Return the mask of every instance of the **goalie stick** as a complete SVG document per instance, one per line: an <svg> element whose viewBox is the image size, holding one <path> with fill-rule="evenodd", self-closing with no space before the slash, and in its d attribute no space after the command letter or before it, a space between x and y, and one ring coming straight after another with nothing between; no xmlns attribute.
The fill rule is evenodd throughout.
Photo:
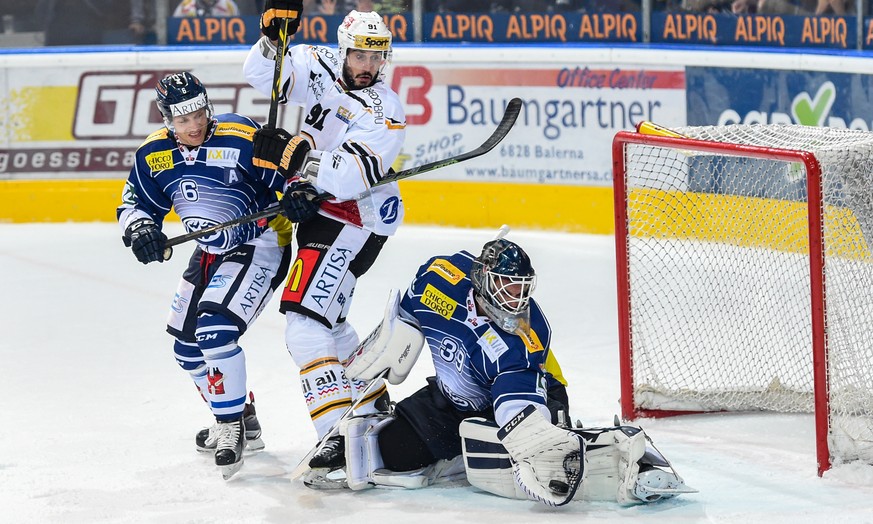
<svg viewBox="0 0 873 524"><path fill-rule="evenodd" d="M500 123L488 139L475 149L446 159L428 163L395 173L390 173L371 186L372 188L453 165L486 154L502 141L512 128L518 118L522 105L522 100L514 97L508 104ZM168 248L236 226L275 216L281 212L281 206L276 203L259 212L248 215L232 220L168 239L164 245ZM335 198L330 193L323 193L315 200L319 202Z"/></svg>
<svg viewBox="0 0 873 524"><path fill-rule="evenodd" d="M364 390L360 393L355 401L344 411L340 417L331 427L319 441L301 460L290 475L290 480L293 481L310 470L309 461L325 447L329 438L335 435L338 431L341 423L350 417L354 411L371 392L375 386L381 383L381 379L388 375L387 369L368 382Z"/></svg>

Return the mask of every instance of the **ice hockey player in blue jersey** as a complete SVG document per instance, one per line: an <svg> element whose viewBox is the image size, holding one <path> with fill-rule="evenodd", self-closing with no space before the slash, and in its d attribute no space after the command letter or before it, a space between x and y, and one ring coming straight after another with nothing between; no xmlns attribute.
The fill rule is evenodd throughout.
<svg viewBox="0 0 873 524"><path fill-rule="evenodd" d="M198 450L214 452L216 464L227 479L243 465L243 448L262 449L261 430L246 383L245 354L237 341L258 316L286 275L290 263L292 226L283 216L270 221L252 222L200 238L181 279L170 309L167 331L175 337L174 352L178 365L189 374L214 415L215 424L198 432L194 440ZM239 114L214 115L205 87L194 75L184 72L165 76L156 86L156 102L166 126L148 136L136 152L135 163L127 180L117 215L125 243L143 264L168 260L172 251L164 246L167 238L162 231L163 220L173 208L189 232L258 212L277 201L276 191L281 191L286 180L273 170L256 167L252 161L252 137L260 125Z"/></svg>
<svg viewBox="0 0 873 524"><path fill-rule="evenodd" d="M507 229L485 245L477 257L466 251L431 258L420 267L406 294L391 293L383 321L363 342L345 363L347 376L367 380L383 376L392 384L400 384L408 375L424 344L430 349L435 372L424 388L397 403L393 412L351 417L340 422L339 433L345 440L344 468L313 468L303 482L313 488L347 487L356 490L376 486L423 487L436 482L465 477L475 487L505 497L535 500L550 506L564 506L580 490L585 500L612 500L624 503L650 502L681 493L684 485L640 429L627 426L580 430L570 426L565 381L550 350L552 330L539 304L532 297L537 277L527 253L517 244L504 238Z"/></svg>
<svg viewBox="0 0 873 524"><path fill-rule="evenodd" d="M292 45L284 56L279 102L302 106L303 119L297 134L281 129L260 129L254 138L255 160L284 174L290 180L281 201L284 212L296 225L297 254L281 297L280 310L286 317L285 345L300 371L301 400L306 406L319 439L360 396L357 413L374 412L378 404L387 403L387 388L381 383L364 396L364 381L348 381L341 362L355 350L360 338L348 319L357 284L376 261L385 243L403 221L404 205L396 182L382 183L401 150L405 136L406 118L398 96L383 80L392 54L392 35L379 13L351 11L337 29L338 48L304 44ZM303 11L302 0L266 0L260 23L264 36L251 48L244 64L245 78L260 92L268 96L272 90L280 22ZM311 459L314 465L342 464L340 443L336 438ZM289 23L291 35L299 25L299 17ZM315 199L327 193L336 198Z"/></svg>
<svg viewBox="0 0 873 524"><path fill-rule="evenodd" d="M486 244L478 257L466 251L431 258L420 269L399 304L399 295L390 301L385 320L346 362L348 375L368 379L388 367L388 382L398 383L404 379L425 340L430 350L436 373L421 390L397 403L393 417L357 418L369 436L379 435L368 461L377 456L379 469L391 472L414 472L426 468L440 467L442 476L464 472L459 424L469 417L484 417L503 426L513 421L535 425L539 434L553 433L556 447L560 443L562 464L566 459L568 474L561 476L571 490L581 479L583 444L580 438L551 424L559 410L566 413L566 393L557 364L550 356L551 327L539 306L531 297L537 278L527 253L518 245L501 237ZM330 471L312 471L307 485L318 487L330 485ZM355 465L350 463L346 472L349 488L361 483ZM364 484L372 483L372 469L364 465ZM351 438L347 426L342 432L346 438ZM549 409L550 391L555 413ZM386 367L386 357L395 362Z"/></svg>

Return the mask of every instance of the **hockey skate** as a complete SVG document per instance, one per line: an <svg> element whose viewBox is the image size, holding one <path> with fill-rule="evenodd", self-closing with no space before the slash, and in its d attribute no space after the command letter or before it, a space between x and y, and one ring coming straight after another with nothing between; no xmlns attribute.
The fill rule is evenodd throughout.
<svg viewBox="0 0 873 524"><path fill-rule="evenodd" d="M261 427L257 418L254 403L254 396L250 393L251 403L246 404L244 408L243 415L245 426L246 450L251 451L259 451L264 449L265 445L261 437ZM195 436L195 445L198 452L214 452L218 436L218 424L217 422L210 427L201 429Z"/></svg>
<svg viewBox="0 0 873 524"><path fill-rule="evenodd" d="M303 480L304 485L313 489L342 489L347 487L346 475L344 470L345 464L345 439L341 436L333 436L326 441L323 448L309 461L309 471L304 475Z"/></svg>
<svg viewBox="0 0 873 524"><path fill-rule="evenodd" d="M224 479L227 480L235 474L243 466L243 451L246 447L245 428L244 419L240 418L233 421L217 423L217 433L215 457L215 462L221 472Z"/></svg>

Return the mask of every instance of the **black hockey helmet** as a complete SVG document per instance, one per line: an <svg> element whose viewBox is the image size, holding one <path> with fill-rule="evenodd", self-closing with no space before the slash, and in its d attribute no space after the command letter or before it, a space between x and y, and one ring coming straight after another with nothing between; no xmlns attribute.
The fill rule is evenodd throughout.
<svg viewBox="0 0 873 524"><path fill-rule="evenodd" d="M520 246L502 237L485 244L481 253L473 262L471 277L477 303L494 322L504 331L513 332L520 327L526 328L529 323L529 307L530 299L536 285L536 274L529 257Z"/></svg>
<svg viewBox="0 0 873 524"><path fill-rule="evenodd" d="M208 118L211 119L213 115L213 109L204 86L195 76L188 72L181 72L168 75L159 81L155 88L156 94L156 104L168 128L172 129L172 119L176 116L180 116L194 112L202 108L206 108Z"/></svg>

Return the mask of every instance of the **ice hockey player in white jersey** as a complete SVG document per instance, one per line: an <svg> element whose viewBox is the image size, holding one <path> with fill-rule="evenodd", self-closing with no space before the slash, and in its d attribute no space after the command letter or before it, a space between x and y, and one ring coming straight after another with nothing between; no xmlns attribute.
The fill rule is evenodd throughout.
<svg viewBox="0 0 873 524"><path fill-rule="evenodd" d="M291 225L283 216L273 220L248 223L197 239L198 244L181 279L170 312L167 329L175 338L174 349L176 361L191 377L215 418L215 425L198 432L194 440L198 450L214 452L215 462L227 479L243 465L243 448L263 449L260 427L246 383L245 355L237 340L258 316L287 273L291 256ZM166 235L161 231L164 218L173 208L189 232L258 212L277 202L276 192L282 190L285 180L273 171L255 166L252 161L252 138L259 125L247 117L235 113L214 115L205 87L194 75L184 72L165 76L156 86L157 104L166 126L150 135L138 149L117 214L124 241L142 264L167 260L172 251L165 249Z"/></svg>
<svg viewBox="0 0 873 524"><path fill-rule="evenodd" d="M305 117L297 135L282 129L261 129L254 138L256 164L275 169L289 180L281 202L284 214L297 224L298 252L281 299L280 309L286 316L286 347L299 368L303 397L320 439L365 388L362 381L348 381L341 363L357 347L358 333L346 321L357 280L371 268L388 237L394 233L403 220L404 208L396 182L373 187L385 177L404 144L406 121L398 96L383 82L383 73L390 63L392 36L378 13L351 11L337 29L338 49L312 45L292 45L283 59L280 102L302 105ZM272 89L279 27L283 20L302 13L301 0L267 0L261 19L263 37L251 48L244 65L245 78L259 91L268 96ZM311 461L315 466L341 463L342 441L334 439ZM383 383L364 398L358 413L375 412L377 401L387 402L387 390ZM323 202L313 200L326 192L335 197ZM299 17L289 24L292 35L299 24Z"/></svg>
<svg viewBox="0 0 873 524"><path fill-rule="evenodd" d="M348 376L367 379L384 375L392 385L404 381L425 342L430 351L436 374L424 388L397 403L393 413L351 417L339 424L339 432L345 439L346 462L344 471L313 468L303 482L313 488L347 487L356 490L376 486L419 487L464 476L473 486L504 497L531 499L553 506L565 505L579 492L584 500L610 500L626 503L650 502L678 494L684 485L640 429L623 426L581 430L568 426L565 382L550 351L551 329L543 311L532 297L537 277L526 251L501 236L487 243L477 257L465 251L429 259L421 267L402 299L396 292L390 297L384 319L346 363Z"/></svg>

